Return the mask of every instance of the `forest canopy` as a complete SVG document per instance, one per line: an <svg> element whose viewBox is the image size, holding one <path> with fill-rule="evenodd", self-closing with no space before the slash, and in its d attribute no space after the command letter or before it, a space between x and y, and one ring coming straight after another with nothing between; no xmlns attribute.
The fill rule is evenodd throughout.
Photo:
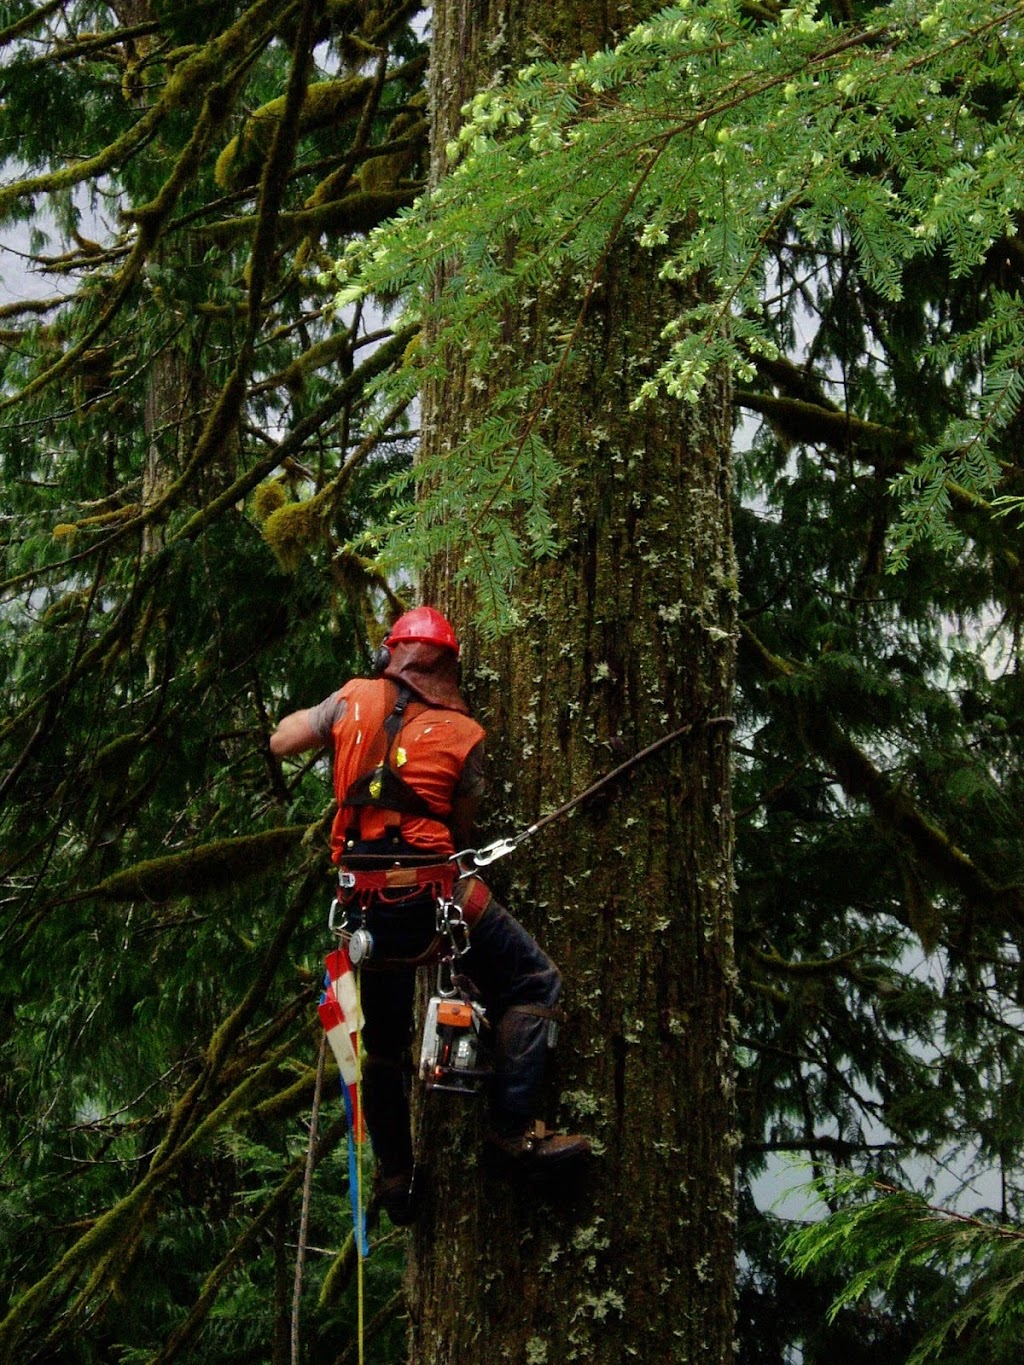
<svg viewBox="0 0 1024 1365"><path fill-rule="evenodd" d="M391 223L350 244L338 265L340 306L374 294L414 299L405 316L428 327L432 345L410 353L410 386L443 372L445 355L469 351L475 372L487 375L507 344L500 322L511 301L575 282L583 315L612 245L625 237L654 252L665 281L702 283L700 294L680 301L652 375L636 387L636 405L662 391L692 406L710 374L726 365L742 390L795 356L798 332L814 329L814 292L828 261L848 257L859 287L882 307L899 307L929 271L967 289L983 267L987 273L972 326L958 327L940 309L919 337L915 360L923 382L945 389L945 402L931 414L890 412L885 423L850 404L839 368L824 376L823 405L793 395L788 406L750 398L750 406L811 441L842 433L884 456L902 517L888 532L892 568L907 566L907 547L922 533L953 550L960 540L950 500L984 501L998 491L1003 511L1018 497L999 449L1024 397L1019 365L1024 338L1016 288L1017 234L1024 193L1019 85L1020 6L888 3L847 22L810 3L781 8L769 21L738 0L669 8L637 28L617 47L568 64L537 62L504 86L480 91L464 110L465 124L446 149L451 173ZM446 456L421 471L422 496L396 533L395 558L430 559L446 536L459 538L467 576L488 579L513 557L499 508L515 507L523 514L522 551L543 554L552 548L539 503L558 470L536 440L536 421L573 347L572 332L550 345L551 358L488 397L486 426L467 435L460 459ZM467 525L432 514L456 492L473 510ZM893 388L884 360L874 366L878 382ZM377 382L387 391L397 383L391 371Z"/></svg>
<svg viewBox="0 0 1024 1365"><path fill-rule="evenodd" d="M2 352L0 681L0 1229L5 1346L78 1361L287 1358L300 1191L319 1046L313 1017L328 891L323 768L273 764L265 742L276 717L358 672L423 566L443 556L477 592L484 635L517 624L517 575L562 551L549 500L565 472L545 427L616 245L654 262L680 305L660 347L621 377L636 404L672 397L685 424L709 379L729 370L737 419L734 517L740 620L735 759L741 1361L778 1362L795 1348L894 1363L963 1297L963 1265L898 1259L885 1294L824 1312L846 1271L808 1286L780 1251L785 1221L764 1207L757 1180L784 1153L953 1197L984 1223L1024 1218L1020 947L1022 930L1021 419L1022 6L946 0L875 7L701 3L663 11L611 50L533 65L476 94L443 169L427 165L426 24L414 5L24 1L0 5L2 236L24 254L0 311ZM300 1312L310 1359L342 1359L353 1316L338 1123L325 1126L309 1232L315 1247ZM416 462L420 387L444 382L457 356L488 400L481 421L433 460ZM521 369L508 321L527 300L566 300L570 318ZM1018 1329L1004 1321L957 1341L958 1361L1015 1359ZM584 436L629 494L635 452L609 444L596 406ZM395 1307L399 1267L385 1249L370 1287L374 1308ZM490 680L483 656L466 677L471 692Z"/></svg>

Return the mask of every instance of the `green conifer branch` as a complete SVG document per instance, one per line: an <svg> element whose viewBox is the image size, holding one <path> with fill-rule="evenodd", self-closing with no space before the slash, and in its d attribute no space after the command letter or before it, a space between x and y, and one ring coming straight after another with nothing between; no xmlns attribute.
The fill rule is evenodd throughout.
<svg viewBox="0 0 1024 1365"><path fill-rule="evenodd" d="M854 1306L874 1291L891 1289L905 1271L926 1266L947 1272L956 1282L970 1281L967 1290L950 1312L947 1297L937 1322L933 1318L926 1333L908 1355L908 1365L920 1365L929 1358L953 1359L946 1354L949 1344L978 1328L995 1347L997 1330L1013 1323L1024 1278L1024 1230L1007 1223L969 1215L930 1203L915 1193L882 1181L840 1170L830 1172L814 1183L819 1195L832 1210L825 1219L800 1226L785 1239L783 1251L798 1274L808 1274L825 1267L841 1271L844 1285L830 1307L827 1317L833 1321L842 1309Z"/></svg>
<svg viewBox="0 0 1024 1365"><path fill-rule="evenodd" d="M266 43L298 7L299 0L291 0L282 11L278 0L258 0L232 25L199 51L190 56L172 71L157 101L124 133L96 154L79 160L62 170L27 178L0 188L0 219L18 199L70 189L87 181L93 181L121 166L154 137L161 124L167 116L185 107L207 87L223 79L223 71L242 57L246 63L251 60L253 49L259 43Z"/></svg>
<svg viewBox="0 0 1024 1365"><path fill-rule="evenodd" d="M87 1231L62 1254L46 1274L19 1295L0 1324L0 1358L16 1360L19 1343L39 1314L45 1310L50 1296L94 1258L104 1258L134 1219L141 1220L152 1199L175 1175L185 1161L243 1109L294 1047L294 1041L290 1040L255 1069L178 1143L169 1149L164 1144L157 1159L135 1187L116 1204L98 1217ZM90 1279L88 1287L92 1293L99 1287L99 1279Z"/></svg>
<svg viewBox="0 0 1024 1365"><path fill-rule="evenodd" d="M890 779L845 733L822 704L815 702L806 690L788 689L779 695L779 703L792 716L805 747L829 764L847 795L865 801L884 829L901 840L906 840L918 856L974 904L982 906L1016 933L1024 929L1024 888L1017 884L998 885L919 808L904 787ZM766 680L794 680L802 672L797 666L771 654L747 625L741 626L741 646L748 660Z"/></svg>
<svg viewBox="0 0 1024 1365"><path fill-rule="evenodd" d="M418 330L415 326L407 326L382 345L351 375L346 378L315 411L299 421L285 437L266 455L222 492L207 502L173 535L172 542L192 541L218 516L243 498L287 460L300 454L307 443L335 416L354 401L378 375L387 370L404 351ZM161 507L172 505L175 496L183 490L184 484L180 482L169 491Z"/></svg>
<svg viewBox="0 0 1024 1365"><path fill-rule="evenodd" d="M96 343L116 318L141 274L183 190L196 173L215 133L231 112L228 95L243 74L236 70L226 82L208 95L188 143L178 158L172 171L154 200L135 209L130 215L138 224L139 230L128 259L111 282L108 296L97 319L58 360L9 397L0 401L0 412L25 402L66 374ZM0 192L0 212L2 212L2 192Z"/></svg>
<svg viewBox="0 0 1024 1365"><path fill-rule="evenodd" d="M280 1211L287 1208L302 1184L306 1167L306 1158L304 1154L293 1162L282 1181L218 1263L206 1277L188 1314L171 1332L165 1343L152 1359L149 1365L168 1365L193 1347L210 1313L225 1282L240 1264L255 1240L263 1234ZM347 1122L341 1119L330 1126L317 1143L313 1162L318 1165L337 1145L347 1132Z"/></svg>
<svg viewBox="0 0 1024 1365"><path fill-rule="evenodd" d="M287 911L245 995L234 1010L215 1032L206 1049L202 1072L176 1105L154 1160L155 1165L170 1158L201 1118L200 1102L220 1074L230 1050L253 1014L262 1007L289 941L312 895L322 884L322 873L317 868L307 873L290 903Z"/></svg>
<svg viewBox="0 0 1024 1365"><path fill-rule="evenodd" d="M44 4L32 10L0 31L0 49L7 46L35 28L51 15L64 8L67 0L47 0Z"/></svg>
<svg viewBox="0 0 1024 1365"><path fill-rule="evenodd" d="M827 958L785 959L775 949L763 950L752 945L747 949L758 963L770 971L786 977L801 977L832 976L844 974L862 959L865 954L873 951L871 945L864 944Z"/></svg>

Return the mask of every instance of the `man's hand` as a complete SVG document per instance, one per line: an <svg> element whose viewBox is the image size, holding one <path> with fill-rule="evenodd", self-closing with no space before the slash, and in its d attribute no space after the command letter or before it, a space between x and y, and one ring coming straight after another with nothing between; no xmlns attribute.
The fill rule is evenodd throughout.
<svg viewBox="0 0 1024 1365"><path fill-rule="evenodd" d="M271 736L269 741L271 753L279 757L300 753L311 749L323 747L321 741L314 732L310 724L308 710L301 710L290 714L283 718Z"/></svg>

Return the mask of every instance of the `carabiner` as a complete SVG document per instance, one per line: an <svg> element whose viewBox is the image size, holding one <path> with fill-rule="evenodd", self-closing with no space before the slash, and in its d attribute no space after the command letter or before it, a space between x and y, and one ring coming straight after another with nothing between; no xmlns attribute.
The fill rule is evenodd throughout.
<svg viewBox="0 0 1024 1365"><path fill-rule="evenodd" d="M457 853L453 857L462 875L469 875L476 870L487 866L514 851L519 842L519 838L500 838L480 849L470 849Z"/></svg>
<svg viewBox="0 0 1024 1365"><path fill-rule="evenodd" d="M345 931L344 923L336 923L336 915L340 912L344 918L345 908L335 895L332 899L329 912L328 927L329 932L334 936L340 938Z"/></svg>

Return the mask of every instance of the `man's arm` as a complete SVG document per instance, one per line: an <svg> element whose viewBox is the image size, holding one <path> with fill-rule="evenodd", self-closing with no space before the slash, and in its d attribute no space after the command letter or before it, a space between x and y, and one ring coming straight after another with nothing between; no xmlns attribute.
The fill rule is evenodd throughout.
<svg viewBox="0 0 1024 1365"><path fill-rule="evenodd" d="M475 818L479 804L479 797L458 797L454 803L448 823L457 852L465 851L470 845Z"/></svg>
<svg viewBox="0 0 1024 1365"><path fill-rule="evenodd" d="M284 717L271 736L269 741L271 753L278 757L296 754L312 749L324 747L323 742L314 730L310 720L310 713L308 709L294 712Z"/></svg>
<svg viewBox="0 0 1024 1365"><path fill-rule="evenodd" d="M485 787L483 766L484 754L484 744L482 740L473 747L467 756L453 798L452 810L447 822L457 851L462 851L470 847L475 820L481 797Z"/></svg>

